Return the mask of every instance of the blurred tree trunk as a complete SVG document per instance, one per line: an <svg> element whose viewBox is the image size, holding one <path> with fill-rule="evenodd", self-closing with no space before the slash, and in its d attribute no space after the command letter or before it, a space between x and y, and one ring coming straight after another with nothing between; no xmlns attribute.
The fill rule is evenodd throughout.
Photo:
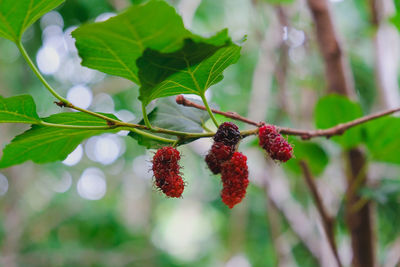
<svg viewBox="0 0 400 267"><path fill-rule="evenodd" d="M374 0L370 0L371 18L371 22L376 28L376 33L374 37L375 72L376 73L377 87L379 91L380 105L386 108L394 108L400 106L400 95L398 83L398 71L399 63L398 63L400 52L399 48L400 40L398 31L394 26L389 23L388 19L395 11L394 3L392 1Z"/></svg>
<svg viewBox="0 0 400 267"><path fill-rule="evenodd" d="M359 203L358 189L366 184L368 178L366 170L366 160L362 151L356 147L347 152L347 159L349 166L347 181L346 204L346 222L350 232L353 257L352 262L353 266L358 267L373 267L375 264L375 239L373 231L372 209L370 201L362 202L362 206L358 207L354 205ZM347 96L352 99L355 95L351 71L349 67L348 60L345 55L336 32L334 23L331 14L329 4L327 0L306 0L310 9L315 22L317 37L320 49L324 59L325 65L326 75L329 91Z"/></svg>
<svg viewBox="0 0 400 267"><path fill-rule="evenodd" d="M336 93L348 96L348 97L353 98L355 94L353 77L349 66L349 62L343 50L335 28L327 0L307 0L311 12L314 19L319 47L325 62L325 72L328 88L330 93Z"/></svg>

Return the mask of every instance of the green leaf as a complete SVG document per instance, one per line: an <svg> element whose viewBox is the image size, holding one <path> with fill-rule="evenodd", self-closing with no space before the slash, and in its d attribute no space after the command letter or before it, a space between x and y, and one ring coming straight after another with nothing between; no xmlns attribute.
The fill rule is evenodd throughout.
<svg viewBox="0 0 400 267"><path fill-rule="evenodd" d="M43 163L63 160L84 140L92 136L108 132L116 132L119 130L92 130L70 129L33 125L31 129L14 138L11 143L7 145L3 151L3 156L0 161L0 168L4 168L30 160L36 163ZM100 118L94 117L85 113L69 112L71 113L63 113L55 114L42 120L50 123L72 125L97 126L107 126L106 122ZM115 119L114 115L109 115L105 115Z"/></svg>
<svg viewBox="0 0 400 267"><path fill-rule="evenodd" d="M364 127L366 130L366 144L374 160L400 164L400 158L399 154L400 148L400 141L399 137L400 131L400 118L394 117L387 117L374 120L369 122L364 125Z"/></svg>
<svg viewBox="0 0 400 267"><path fill-rule="evenodd" d="M138 69L136 65L136 61L142 54L145 49L149 48L164 52L171 52L180 48L183 44L184 39L192 36L192 34L184 28L183 21L173 8L163 1L152 1L143 5L135 5L131 7L126 11L104 22L94 23L84 25L72 32L72 36L76 39L76 44L79 54L82 59L82 65L91 68L113 75L120 76L139 84Z"/></svg>
<svg viewBox="0 0 400 267"><path fill-rule="evenodd" d="M205 111L177 104L174 97L168 97L157 100L157 106L148 116L150 121L152 125L162 128L171 130L187 132L192 133L200 133L204 131L202 126L209 118L209 114ZM191 99L191 101L199 104L201 102Z"/></svg>
<svg viewBox="0 0 400 267"><path fill-rule="evenodd" d="M398 11L397 11L394 16L393 16L389 18L389 22L390 22L396 27L399 32L400 30L400 12Z"/></svg>
<svg viewBox="0 0 400 267"><path fill-rule="evenodd" d="M30 95L19 95L21 96L16 96L8 98L4 98L0 96L0 123L18 123L39 124L40 120L36 112L36 106L33 99Z"/></svg>
<svg viewBox="0 0 400 267"><path fill-rule="evenodd" d="M395 14L388 20L396 27L399 32L400 30L400 1L398 0L394 0L395 10Z"/></svg>
<svg viewBox="0 0 400 267"><path fill-rule="evenodd" d="M82 61L82 65L99 70L108 74L120 76L142 85L140 89L140 100L146 105L153 99L185 93L201 95L212 85L218 82L223 78L222 73L224 69L237 61L240 56L240 47L232 42L225 30L210 38L204 38L196 35L185 29L181 17L176 13L175 9L163 1L154 0L145 4L133 6L123 13L104 22L82 25L71 34L76 40L76 44Z"/></svg>
<svg viewBox="0 0 400 267"><path fill-rule="evenodd" d="M299 161L302 160L306 161L308 164L312 173L316 176L322 174L329 162L329 158L327 154L323 148L317 143L308 141L302 141L297 139L293 137L289 137L288 141L290 142L294 149L295 157L284 165L286 167L295 173L300 174L301 170L299 165Z"/></svg>
<svg viewBox="0 0 400 267"><path fill-rule="evenodd" d="M191 133L199 133L203 132L202 126L209 118L208 112L180 105L175 102L175 97L168 97L157 100L157 106L147 115L152 125L162 128L171 130L188 132ZM128 135L137 140L139 144L149 148L157 148L165 144L132 132ZM176 139L176 137L174 136L163 134L155 134L159 136L172 139ZM138 123L144 125L144 121L142 120ZM189 140L186 143L193 141ZM196 102L196 100L190 100Z"/></svg>
<svg viewBox="0 0 400 267"><path fill-rule="evenodd" d="M362 112L361 108L359 104L351 101L347 98L343 96L337 95L330 95L320 99L317 104L314 112L316 127L322 129L326 129L338 125L338 124L350 121L362 116ZM359 144L362 140L362 126L356 126L346 131L343 135L339 136L332 137L332 140L336 141L345 148L351 148Z"/></svg>
<svg viewBox="0 0 400 267"><path fill-rule="evenodd" d="M46 13L50 11L60 5L65 0L0 0L0 37L3 37L15 42L20 41L22 35L26 29L42 16Z"/></svg>
<svg viewBox="0 0 400 267"><path fill-rule="evenodd" d="M395 6L396 11L399 11L400 9L400 0L395 0L393 1Z"/></svg>
<svg viewBox="0 0 400 267"><path fill-rule="evenodd" d="M227 35L227 31L225 30L208 39L197 39L198 42L188 39L186 40L183 48L178 51L171 53L163 53L153 50L146 50L142 57L138 59L137 64L139 68L139 78L142 85L140 89L140 95L139 99L146 105L153 99L180 94L190 94L203 95L208 88L222 80L223 76L222 73L228 66L236 62L240 56L240 47L232 43Z"/></svg>

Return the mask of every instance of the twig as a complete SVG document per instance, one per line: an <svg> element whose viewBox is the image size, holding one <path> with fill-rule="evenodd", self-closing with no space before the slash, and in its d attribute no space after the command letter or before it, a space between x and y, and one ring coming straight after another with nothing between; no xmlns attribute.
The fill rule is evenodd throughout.
<svg viewBox="0 0 400 267"><path fill-rule="evenodd" d="M277 127L281 134L292 135L300 136L303 140L307 140L316 137L325 137L329 138L336 135L341 135L347 130L353 127L366 122L400 111L400 107L396 108L383 111L379 112L362 117L345 123L339 124L333 127L327 129L313 130L305 130L289 128L281 127ZM211 109L214 113L222 115L229 118L247 123L259 127L266 123L262 122L256 122L242 116L234 112L225 112L214 109ZM189 100L185 98L181 95L176 97L176 102L184 106L193 107L198 109L205 110L205 107Z"/></svg>
<svg viewBox="0 0 400 267"><path fill-rule="evenodd" d="M333 253L338 265L338 266L342 266L337 249L336 243L334 235L334 222L333 218L329 215L324 206L313 177L311 173L308 165L305 161L301 160L300 165L302 169L304 175L305 181L311 193L315 203L318 211L321 217L324 230Z"/></svg>
<svg viewBox="0 0 400 267"><path fill-rule="evenodd" d="M210 108L213 113L222 115L226 117L245 122L246 123L256 126L260 126L261 124L241 116L235 112L225 112ZM178 95L176 98L176 103L185 106L193 107L202 110L206 110L206 107L202 105L198 104L187 99L182 95Z"/></svg>

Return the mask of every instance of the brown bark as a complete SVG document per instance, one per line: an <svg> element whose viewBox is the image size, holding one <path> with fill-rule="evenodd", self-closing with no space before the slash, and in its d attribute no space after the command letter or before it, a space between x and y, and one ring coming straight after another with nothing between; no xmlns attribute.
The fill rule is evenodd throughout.
<svg viewBox="0 0 400 267"><path fill-rule="evenodd" d="M315 22L317 36L319 47L325 62L325 73L328 84L329 92L342 94L351 97L355 96L353 81L351 73L349 70L349 66L335 30L334 23L329 8L329 3L325 0L307 0L310 9Z"/></svg>
<svg viewBox="0 0 400 267"><path fill-rule="evenodd" d="M351 240L353 255L353 266L358 267L363 267L374 266L375 258L375 252L372 219L372 204L369 202L365 202L361 207L356 204L360 203L361 198L357 193L357 189L366 183L367 178L366 167L366 160L363 153L360 149L354 148L348 154L349 167L348 174L348 186L346 194L346 222L349 228L349 231L351 235Z"/></svg>
<svg viewBox="0 0 400 267"><path fill-rule="evenodd" d="M352 265L355 267L373 267L375 263L374 238L372 220L372 212L371 203L368 201L363 202L363 206L356 209L354 205L361 199L358 195L358 189L365 184L368 178L365 169L366 160L362 151L357 148L355 148L347 152L347 159L349 166L347 190L346 195L346 222L351 236L352 250L353 254ZM337 36L327 0L307 0L308 5L315 21L318 43L325 62L325 68L329 91L352 97L355 95L351 72Z"/></svg>

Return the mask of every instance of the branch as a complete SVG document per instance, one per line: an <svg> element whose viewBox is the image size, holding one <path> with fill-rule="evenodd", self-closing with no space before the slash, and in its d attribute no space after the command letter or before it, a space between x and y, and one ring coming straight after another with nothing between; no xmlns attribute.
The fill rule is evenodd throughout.
<svg viewBox="0 0 400 267"><path fill-rule="evenodd" d="M91 115L106 120L109 124L113 124L119 121L105 116L101 114L84 109L78 107L74 105L66 99L57 93L46 80L41 74L37 67L35 65L26 51L22 43L23 42L17 42L16 44L20 52L24 58L27 63L34 73L46 88L53 96L59 100L59 102L54 102L60 107L66 107L80 111Z"/></svg>
<svg viewBox="0 0 400 267"><path fill-rule="evenodd" d="M16 43L16 44L20 52L27 63L32 70L39 79L51 94L59 100L61 102L57 102L59 106L63 105L64 106L68 106L72 104L66 99L61 96L54 90L40 73L39 71L31 59L23 46L22 42L20 41Z"/></svg>
<svg viewBox="0 0 400 267"><path fill-rule="evenodd" d="M315 130L305 130L289 128L282 127L276 126L281 134L300 136L303 140L307 140L316 137L325 137L329 138L336 135L341 135L347 130L360 124L362 124L375 119L398 112L400 111L400 107L396 108L383 111L379 112L362 117L345 123L339 124L333 127L327 129ZM214 109L211 109L213 113L219 114L232 119L240 121L259 127L266 123L262 122L256 122L249 119L241 116L234 112L225 112ZM182 95L176 96L176 102L184 106L193 107L198 109L205 110L205 107L187 99ZM258 134L254 129L251 133Z"/></svg>
<svg viewBox="0 0 400 267"><path fill-rule="evenodd" d="M322 220L323 227L333 254L337 262L338 266L342 266L337 249L336 243L334 235L334 222L333 218L329 215L324 206L323 202L311 173L308 165L305 161L301 160L300 165L302 169L304 175L305 181L311 193L315 203L318 211Z"/></svg>
<svg viewBox="0 0 400 267"><path fill-rule="evenodd" d="M212 109L210 109L213 113L222 115L226 117L241 121L251 125L257 126L257 127L262 125L264 123L258 123L246 118L241 116L235 112L225 112L214 109L210 108ZM182 95L178 95L176 98L176 103L184 106L193 107L202 110L207 110L205 106L198 104L187 99Z"/></svg>

